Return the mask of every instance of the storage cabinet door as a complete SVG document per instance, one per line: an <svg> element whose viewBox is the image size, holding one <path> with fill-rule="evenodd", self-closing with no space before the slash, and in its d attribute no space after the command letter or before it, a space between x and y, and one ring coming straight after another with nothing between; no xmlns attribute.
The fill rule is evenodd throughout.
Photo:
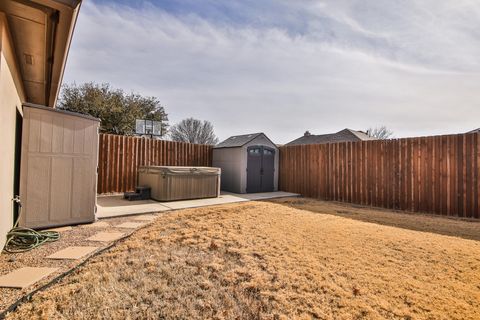
<svg viewBox="0 0 480 320"><path fill-rule="evenodd" d="M261 192L262 158L262 148L259 146L254 146L247 149L247 186L246 190L248 194L249 193Z"/></svg>
<svg viewBox="0 0 480 320"><path fill-rule="evenodd" d="M274 189L274 170L275 154L275 150L267 147L262 147L262 154L261 187L262 192L272 192Z"/></svg>
<svg viewBox="0 0 480 320"><path fill-rule="evenodd" d="M20 195L23 206L20 221L21 226L39 228L79 223L95 221L96 191L96 174L98 147L98 122L64 113L30 107L24 107L24 116L20 187Z"/></svg>

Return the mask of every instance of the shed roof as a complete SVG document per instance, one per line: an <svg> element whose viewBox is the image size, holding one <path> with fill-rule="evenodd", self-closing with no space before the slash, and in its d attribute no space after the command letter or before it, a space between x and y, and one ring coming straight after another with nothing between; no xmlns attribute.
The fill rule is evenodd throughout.
<svg viewBox="0 0 480 320"><path fill-rule="evenodd" d="M72 116L83 118L94 121L101 122L101 119L88 115L61 109L57 108L52 108L44 106L31 103L23 103L23 107L35 108L37 109L46 110L50 112L53 112L60 113Z"/></svg>
<svg viewBox="0 0 480 320"><path fill-rule="evenodd" d="M271 142L271 140L263 133L250 133L252 134L248 134L232 136L216 145L214 148L230 148L241 147L258 137L262 135Z"/></svg>
<svg viewBox="0 0 480 320"><path fill-rule="evenodd" d="M370 137L364 132L360 131L352 130L347 128L335 133L331 134L315 135L305 135L286 144L288 146L294 145L311 144L322 144L340 142L349 142L371 140L375 140L374 138Z"/></svg>

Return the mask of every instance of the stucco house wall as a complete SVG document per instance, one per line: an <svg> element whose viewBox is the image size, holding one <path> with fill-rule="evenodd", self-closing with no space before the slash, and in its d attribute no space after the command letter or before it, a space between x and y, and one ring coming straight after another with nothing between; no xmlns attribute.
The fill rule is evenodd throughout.
<svg viewBox="0 0 480 320"><path fill-rule="evenodd" d="M21 114L22 110L23 92L19 74L13 52L11 40L4 15L0 13L0 135L2 142L0 145L0 242L0 249L4 246L7 232L13 227L13 204L12 199L14 196L13 192L15 160L15 139L17 112Z"/></svg>

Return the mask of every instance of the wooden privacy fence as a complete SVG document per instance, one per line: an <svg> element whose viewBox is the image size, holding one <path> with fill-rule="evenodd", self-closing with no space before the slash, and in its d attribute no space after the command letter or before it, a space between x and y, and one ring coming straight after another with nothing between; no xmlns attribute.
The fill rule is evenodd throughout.
<svg viewBox="0 0 480 320"><path fill-rule="evenodd" d="M98 180L97 193L103 193L124 192L134 190L137 182L137 167L144 165L194 166L211 166L212 154L212 146L150 139L127 136L121 136L109 134L100 134L99 149Z"/></svg>
<svg viewBox="0 0 480 320"><path fill-rule="evenodd" d="M416 138L339 143L319 145L285 146L280 148L280 190L299 193L305 196L328 200L342 201L364 205L469 218L479 218L480 210L479 196L480 184L479 170L480 166L480 133Z"/></svg>

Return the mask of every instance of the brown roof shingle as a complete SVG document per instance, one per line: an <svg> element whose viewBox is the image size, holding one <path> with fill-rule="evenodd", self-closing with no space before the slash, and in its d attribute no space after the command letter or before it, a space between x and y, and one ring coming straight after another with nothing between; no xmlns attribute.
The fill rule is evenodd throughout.
<svg viewBox="0 0 480 320"><path fill-rule="evenodd" d="M374 138L370 137L365 133L361 131L357 131L353 130L347 128L336 133L331 134L315 135L305 135L286 144L288 146L296 145L315 144L322 144L340 142L350 142L370 140L375 140Z"/></svg>

